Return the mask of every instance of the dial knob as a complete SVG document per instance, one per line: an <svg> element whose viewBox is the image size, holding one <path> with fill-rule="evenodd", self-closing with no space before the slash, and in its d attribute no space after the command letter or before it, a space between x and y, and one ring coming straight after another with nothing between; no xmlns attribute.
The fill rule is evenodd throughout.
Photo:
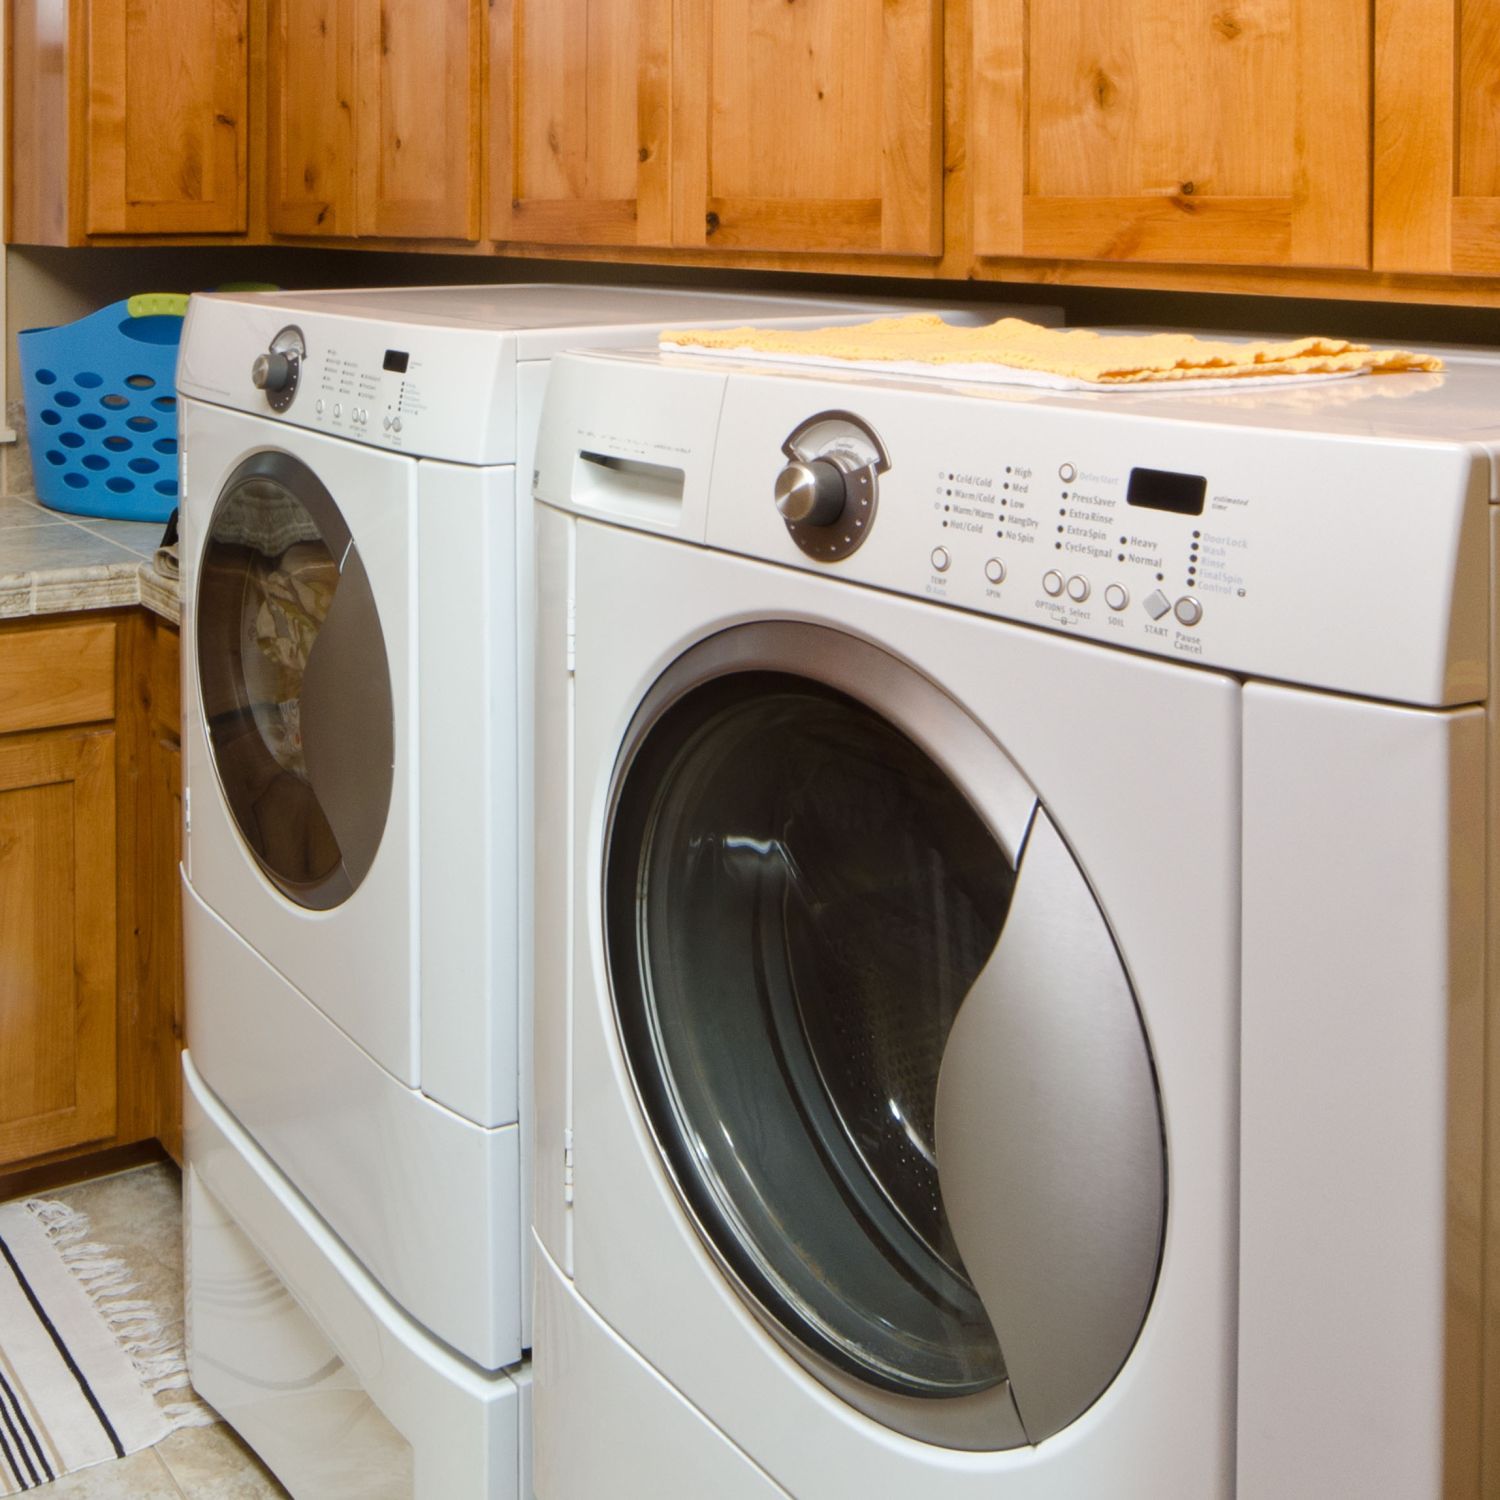
<svg viewBox="0 0 1500 1500"><path fill-rule="evenodd" d="M265 391L274 392L284 390L293 380L293 364L286 354L278 352L268 352L257 356L252 365L251 379L254 386Z"/></svg>
<svg viewBox="0 0 1500 1500"><path fill-rule="evenodd" d="M845 476L837 465L825 459L805 461L792 461L779 473L775 485L775 505L788 521L810 526L832 526L843 515L847 498Z"/></svg>

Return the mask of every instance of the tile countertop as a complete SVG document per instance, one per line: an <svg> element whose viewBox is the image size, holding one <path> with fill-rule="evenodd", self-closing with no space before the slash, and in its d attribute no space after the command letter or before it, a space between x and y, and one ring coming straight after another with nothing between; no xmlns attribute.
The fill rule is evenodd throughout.
<svg viewBox="0 0 1500 1500"><path fill-rule="evenodd" d="M0 495L0 619L141 604L173 622L179 620L179 587L177 579L160 574L151 562L164 528L161 523L124 521L69 515L47 509L30 497Z"/></svg>

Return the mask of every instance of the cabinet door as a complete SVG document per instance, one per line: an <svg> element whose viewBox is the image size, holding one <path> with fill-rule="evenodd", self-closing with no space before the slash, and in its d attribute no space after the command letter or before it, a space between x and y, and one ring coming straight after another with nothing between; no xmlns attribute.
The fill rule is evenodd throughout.
<svg viewBox="0 0 1500 1500"><path fill-rule="evenodd" d="M115 876L114 733L106 730L87 733L60 731L0 738L0 989L0 1163L9 1163L113 1135L116 1112L115 1051Z"/></svg>
<svg viewBox="0 0 1500 1500"><path fill-rule="evenodd" d="M753 249L936 255L941 251L941 0L681 0L673 67L674 237L678 243L726 250Z"/></svg>
<svg viewBox="0 0 1500 1500"><path fill-rule="evenodd" d="M481 0L358 0L357 221L360 235L475 240L479 235Z"/></svg>
<svg viewBox="0 0 1500 1500"><path fill-rule="evenodd" d="M268 18L267 89L268 224L273 233L330 236L354 234L355 136L355 0L270 0Z"/></svg>
<svg viewBox="0 0 1500 1500"><path fill-rule="evenodd" d="M1276 266L1362 266L1368 263L1370 0L1004 0L973 0L968 129L975 251L978 255Z"/></svg>
<svg viewBox="0 0 1500 1500"><path fill-rule="evenodd" d="M1376 6L1375 115L1376 174L1374 261L1376 269L1500 276L1500 85L1500 7L1487 0L1380 0Z"/></svg>
<svg viewBox="0 0 1500 1500"><path fill-rule="evenodd" d="M579 244L666 244L670 242L669 82L672 13L671 0L491 0L489 90L492 207L488 233L497 240Z"/></svg>
<svg viewBox="0 0 1500 1500"><path fill-rule="evenodd" d="M249 0L88 0L87 233L145 234L240 232L246 229L247 35Z"/></svg>

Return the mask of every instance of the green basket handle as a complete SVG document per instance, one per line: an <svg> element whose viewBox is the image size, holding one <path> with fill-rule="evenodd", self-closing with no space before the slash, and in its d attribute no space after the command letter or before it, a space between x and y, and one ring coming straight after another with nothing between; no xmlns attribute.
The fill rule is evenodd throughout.
<svg viewBox="0 0 1500 1500"><path fill-rule="evenodd" d="M133 318L153 316L168 316L185 317L189 299L188 294L166 293L144 293L131 296L127 302L127 314Z"/></svg>

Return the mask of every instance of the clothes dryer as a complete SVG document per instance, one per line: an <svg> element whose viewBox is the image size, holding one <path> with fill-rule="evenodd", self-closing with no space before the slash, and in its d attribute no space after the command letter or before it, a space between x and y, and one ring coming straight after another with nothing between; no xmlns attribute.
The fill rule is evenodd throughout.
<svg viewBox="0 0 1500 1500"><path fill-rule="evenodd" d="M517 1488L521 1389L513 1378L532 1339L524 1287L530 928L529 726L533 549L525 484L550 357L570 344L639 341L667 323L868 317L869 305L644 289L522 286L194 297L181 356L186 1009L188 1034L191 1360L198 1387L253 1435L287 1421L286 1391L308 1385L308 1352L334 1338L316 1310L327 1300L297 1279L342 1264L337 1255L277 1253L311 1212L390 1307L366 1320L405 1319L436 1370L461 1355L504 1394L467 1425L469 1489L451 1488L452 1470L423 1464L423 1434L406 1425L417 1495L511 1495ZM309 1398L303 1447L268 1452L294 1493L331 1497L335 1465L304 1473L294 1452L328 1447L327 1406ZM309 1326L289 1317L247 1334L231 1313L264 1275L281 1278ZM246 1260L214 1226L222 1212L260 1256ZM246 1403L256 1389L276 1406L274 1423ZM343 1379L369 1365L339 1345ZM256 1151L228 1169L242 1138ZM370 1494L355 1468L348 1493Z"/></svg>
<svg viewBox="0 0 1500 1500"><path fill-rule="evenodd" d="M556 362L539 442L536 1489L542 1500L595 1496L971 1500L1268 1500L1480 1494L1480 1206L1487 868L1498 867L1485 787L1496 766L1491 621L1500 370L1484 366L1247 393L1068 395L828 374L677 355L599 353Z"/></svg>

